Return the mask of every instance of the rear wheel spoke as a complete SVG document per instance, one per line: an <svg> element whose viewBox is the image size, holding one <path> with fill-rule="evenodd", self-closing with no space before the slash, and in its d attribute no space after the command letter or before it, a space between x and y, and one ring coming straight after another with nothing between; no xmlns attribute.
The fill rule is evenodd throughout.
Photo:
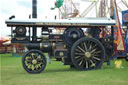
<svg viewBox="0 0 128 85"><path fill-rule="evenodd" d="M83 53L86 52L86 51L79 46L77 46Z"/></svg>
<svg viewBox="0 0 128 85"><path fill-rule="evenodd" d="M83 62L83 59L82 59L79 64L81 66Z"/></svg>
<svg viewBox="0 0 128 85"><path fill-rule="evenodd" d="M84 54L82 53L75 53L75 55L84 56Z"/></svg>
<svg viewBox="0 0 128 85"><path fill-rule="evenodd" d="M88 62L86 61L85 60L86 64L86 68L88 69Z"/></svg>
<svg viewBox="0 0 128 85"><path fill-rule="evenodd" d="M93 58L96 60L100 61L101 59L94 56Z"/></svg>
<svg viewBox="0 0 128 85"><path fill-rule="evenodd" d="M81 65L83 68L85 64L85 59L83 59L83 63Z"/></svg>
<svg viewBox="0 0 128 85"><path fill-rule="evenodd" d="M75 51L80 52L82 52L78 49L75 49Z"/></svg>
<svg viewBox="0 0 128 85"><path fill-rule="evenodd" d="M84 44L85 51L87 51L87 47L85 41Z"/></svg>
<svg viewBox="0 0 128 85"><path fill-rule="evenodd" d="M76 60L79 61L83 59L83 57L80 57L80 58Z"/></svg>
<svg viewBox="0 0 128 85"><path fill-rule="evenodd" d="M90 52L93 53L98 49L94 49Z"/></svg>
<svg viewBox="0 0 128 85"><path fill-rule="evenodd" d="M95 49L97 45L95 43L93 47L92 45L92 49Z"/></svg>
<svg viewBox="0 0 128 85"><path fill-rule="evenodd" d="M75 59L82 57L80 56L75 56Z"/></svg>
<svg viewBox="0 0 128 85"><path fill-rule="evenodd" d="M92 42L90 42L89 49L88 48L89 52L92 48Z"/></svg>
<svg viewBox="0 0 128 85"><path fill-rule="evenodd" d="M95 66L95 63L91 60L90 59L91 65L91 67Z"/></svg>

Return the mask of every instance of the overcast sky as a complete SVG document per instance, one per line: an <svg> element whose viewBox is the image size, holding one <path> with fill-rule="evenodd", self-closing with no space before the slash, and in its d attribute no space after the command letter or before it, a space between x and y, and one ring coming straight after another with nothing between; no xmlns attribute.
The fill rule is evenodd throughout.
<svg viewBox="0 0 128 85"><path fill-rule="evenodd" d="M5 19L9 19L7 18L11 16L11 15L15 15L17 19L28 19L29 14L33 13L32 12L32 0L0 0L0 31L1 35L8 35L12 34L10 32L10 28L6 26L5 21ZM38 17L39 19L43 19L47 16L48 19L53 18L54 18L55 15L58 15L58 11L56 8L54 11L49 9L52 7L54 7L54 2L57 0L36 0L38 1L37 6L38 4L37 10L38 8ZM89 4L88 3L90 2L86 2L83 0L84 1L80 0L74 0L72 1L80 2L80 13L82 13L86 8ZM92 13L95 11L91 11L89 15L92 16L96 13ZM119 2L122 0L117 0L117 2ZM127 9L122 6L120 6L124 8L122 9ZM95 10L95 8L93 9Z"/></svg>

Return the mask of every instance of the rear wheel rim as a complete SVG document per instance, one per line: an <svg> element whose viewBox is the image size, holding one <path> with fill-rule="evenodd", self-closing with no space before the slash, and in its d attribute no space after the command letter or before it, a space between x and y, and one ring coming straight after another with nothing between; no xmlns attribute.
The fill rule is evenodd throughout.
<svg viewBox="0 0 128 85"><path fill-rule="evenodd" d="M82 38L84 39L77 42L79 43L76 42L75 46L73 46L72 51L72 55L71 53L72 57L72 60L75 66L81 70L89 70L97 68L101 65L102 62L103 64L104 57L104 53L103 49L104 50L100 44L95 41L93 41L97 39L92 40L94 39L86 39Z"/></svg>

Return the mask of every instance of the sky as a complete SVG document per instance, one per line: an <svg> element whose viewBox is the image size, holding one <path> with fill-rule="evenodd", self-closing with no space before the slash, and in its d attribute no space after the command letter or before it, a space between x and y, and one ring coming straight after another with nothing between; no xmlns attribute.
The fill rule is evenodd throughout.
<svg viewBox="0 0 128 85"><path fill-rule="evenodd" d="M14 18L19 19L28 19L29 16L32 12L32 0L0 0L0 33L1 37L3 35L10 35L11 33L10 27L7 27L5 23L5 20L9 18L11 15L15 15L16 17ZM54 7L54 2L57 0L37 0L37 7L38 19L42 19L46 18L47 15L47 19L48 19L54 18L54 16L59 14L58 11L58 9L53 10L55 11L49 9L52 7ZM80 3L80 13L81 13L89 6L90 2L87 2L83 0L72 0ZM95 12L94 14L95 8L93 8L93 11L91 11L88 17L95 16ZM122 6L124 5L119 4L123 9L127 9L124 7ZM118 3L122 0L117 0L117 4Z"/></svg>
<svg viewBox="0 0 128 85"><path fill-rule="evenodd" d="M28 19L29 16L32 12L32 0L0 0L0 31L1 35L8 35L12 34L10 32L10 28L6 26L5 21L7 19L12 15L15 15L15 18L20 19ZM50 17L55 16L50 14L54 14L56 13L56 9L55 11L51 11L50 8L52 6L54 6L54 1L56 0L37 0L38 2L38 18L44 18L46 16L50 16Z"/></svg>

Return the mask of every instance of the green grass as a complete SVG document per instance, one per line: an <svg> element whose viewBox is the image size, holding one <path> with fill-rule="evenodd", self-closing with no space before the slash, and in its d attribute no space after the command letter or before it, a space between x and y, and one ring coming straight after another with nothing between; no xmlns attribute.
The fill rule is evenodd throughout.
<svg viewBox="0 0 128 85"><path fill-rule="evenodd" d="M62 66L61 62L59 62L53 61L52 64L47 64L45 71L39 74L30 74L25 71L22 66L21 59L21 57L14 57L10 55L12 54L1 54L0 57L1 59L0 64L1 78L0 85L128 85L128 61L127 63L124 59L123 62L123 67L125 68L120 69L116 69L114 66L113 61L111 62L111 66L107 66L105 65L103 69L88 71L79 71L74 69L70 69L69 66Z"/></svg>

